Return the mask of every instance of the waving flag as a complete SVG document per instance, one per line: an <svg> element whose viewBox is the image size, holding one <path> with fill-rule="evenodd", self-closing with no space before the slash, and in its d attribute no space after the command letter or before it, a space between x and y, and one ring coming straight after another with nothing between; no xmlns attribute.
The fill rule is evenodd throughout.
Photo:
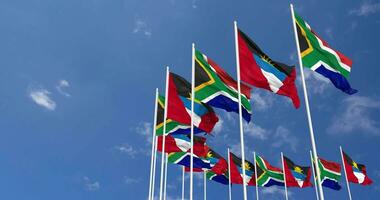
<svg viewBox="0 0 380 200"><path fill-rule="evenodd" d="M238 33L238 44L240 64L240 72L241 80L247 83L256 87L266 89L280 95L288 96L292 101L295 107L299 109L300 103L297 90L295 83L296 75L295 67L286 65L280 62L274 61L259 48L246 34L239 30Z"/></svg>
<svg viewBox="0 0 380 200"><path fill-rule="evenodd" d="M229 112L239 112L238 105L238 97L237 82L226 72L212 60L205 55L200 52L201 51L195 50L195 95L196 99L211 106L223 109ZM241 90L242 114L244 119L249 122L251 118L250 91L251 90L246 84L241 84Z"/></svg>
<svg viewBox="0 0 380 200"><path fill-rule="evenodd" d="M191 148L191 140L189 135L177 134L179 135L167 135L165 139L165 151L166 153L179 152L190 152ZM205 143L206 142L206 138L197 136L194 136L194 154L198 156L203 157L207 155L209 148ZM158 151L162 152L162 140L163 136L158 136L158 145L157 147Z"/></svg>
<svg viewBox="0 0 380 200"><path fill-rule="evenodd" d="M284 177L283 172L281 169L271 166L266 160L261 157L256 155L257 175L257 185L260 186L269 187L275 185L280 186L284 186Z"/></svg>
<svg viewBox="0 0 380 200"><path fill-rule="evenodd" d="M225 173L223 174L219 174L219 175L212 171L213 170L208 170L206 173L206 177L210 180L212 180L219 183L226 185L230 184L229 183L228 176L229 175Z"/></svg>
<svg viewBox="0 0 380 200"><path fill-rule="evenodd" d="M190 167L190 165L191 153L187 152L172 152L174 153L169 153L168 157L168 161L171 163L181 165L186 167ZM210 169L212 168L209 161L206 160L196 155L194 155L193 158L193 167L194 169L197 168L205 170Z"/></svg>
<svg viewBox="0 0 380 200"><path fill-rule="evenodd" d="M319 158L318 166L319 166L320 171L321 175L320 178L322 185L322 186L327 187L334 190L340 190L341 188L339 181L341 177L341 167L339 163L337 163L330 161L325 160L321 158Z"/></svg>
<svg viewBox="0 0 380 200"><path fill-rule="evenodd" d="M232 153L230 153L230 167L231 173L230 171L231 178L230 176L231 182L231 183L236 184L243 184L243 164L242 159L238 157ZM245 168L245 181L247 185L255 185L254 172L254 165L248 161L246 161L244 162Z"/></svg>
<svg viewBox="0 0 380 200"><path fill-rule="evenodd" d="M304 167L297 165L287 157L283 156L286 179L285 178L287 186L288 187L299 187L301 188L313 186L312 185L310 181L311 174L310 167Z"/></svg>
<svg viewBox="0 0 380 200"><path fill-rule="evenodd" d="M368 185L372 184L372 181L368 176L366 172L366 168L365 165L361 164L358 163L354 161L343 151L343 156L344 164L346 171L346 175L348 179L349 182L356 183L363 185Z"/></svg>
<svg viewBox="0 0 380 200"><path fill-rule="evenodd" d="M348 94L354 94L358 90L352 89L347 79L351 70L352 62L350 59L338 51L331 48L327 42L322 39L311 29L310 25L305 22L299 15L295 13L295 18L300 52L302 60L303 66L309 68L314 71L324 76L329 79L333 83L335 87Z"/></svg>

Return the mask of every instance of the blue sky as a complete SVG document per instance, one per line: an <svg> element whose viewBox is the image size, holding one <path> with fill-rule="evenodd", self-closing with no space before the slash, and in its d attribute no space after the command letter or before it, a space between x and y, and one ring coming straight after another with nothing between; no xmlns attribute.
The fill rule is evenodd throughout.
<svg viewBox="0 0 380 200"><path fill-rule="evenodd" d="M157 86L163 92L166 64L175 72L190 79L191 43L195 42L198 49L213 59L235 78L233 20L237 20L240 28L248 34L274 59L298 66L288 1L269 1L163 0L159 1L149 0L75 0L55 1L33 0L0 0L0 7L0 163L0 198L24 200L63 199L82 200L115 199L145 199L148 193L150 138L153 118L154 92ZM349 96L339 91L323 78L305 70L318 150L321 157L340 162L339 144L356 160L367 165L368 173L375 183L371 186L365 187L351 184L353 199L376 199L380 194L380 162L377 155L380 133L379 115L380 105L379 89L380 81L375 74L379 73L377 52L380 18L380 1L326 1L306 0L294 2L296 10L332 47L338 49L352 59L354 64L349 80L353 87L359 90L358 94ZM299 110L295 110L287 99L258 89L253 91L253 123L245 126L246 155L252 159L254 150L274 165L280 166L280 151L298 163L308 165L310 142L301 87L299 79L297 83L302 105ZM239 144L237 114L218 111L221 121L208 143L222 155L227 156L227 147L238 153ZM180 171L178 166L169 165L168 196L172 199L180 198ZM212 199L227 199L227 187L208 181L208 197ZM303 189L290 189L291 199L311 199L315 196L313 188ZM284 199L282 188L269 188L259 192L263 199ZM347 199L346 188L342 178L343 189L338 192L325 189L325 196L329 199ZM196 199L202 198L202 182L198 175L195 182ZM233 199L241 199L242 186L233 186ZM249 188L249 198L254 199L254 188Z"/></svg>

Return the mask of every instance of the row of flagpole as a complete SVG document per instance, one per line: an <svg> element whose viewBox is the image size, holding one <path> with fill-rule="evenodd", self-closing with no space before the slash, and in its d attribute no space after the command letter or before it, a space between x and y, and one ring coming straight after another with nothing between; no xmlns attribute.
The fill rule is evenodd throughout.
<svg viewBox="0 0 380 200"><path fill-rule="evenodd" d="M318 157L310 108L309 104L307 88L303 68L298 37L296 27L293 5L290 4L294 33L296 44L299 65L302 83L307 117L310 136L312 146L312 150L310 153L311 158L316 162L318 161ZM162 146L160 182L159 200L166 200L167 161L167 155L165 152L166 121L167 117L168 91L169 71L169 67L166 68L166 74L165 97L163 132ZM245 162L244 134L241 101L240 67L238 40L238 31L237 22L234 20L235 49L238 90L239 119L240 143L242 161ZM156 169L157 147L157 140L155 127L157 120L157 109L158 89L156 89L156 94L153 135L152 142L152 150L149 185L149 199L154 199L155 177ZM192 90L191 99L191 123L194 124L194 101L195 95L194 91L195 83L195 45L193 42L192 47L192 61L191 92ZM194 127L191 125L191 131L190 135L191 139L190 166L190 177L189 192L190 200L193 200L193 151ZM314 170L314 165L312 165L314 174L315 171L317 179L313 178L316 186L316 195L318 200L324 200L324 196L320 178L320 170L318 166ZM243 162L242 166L243 180L243 199L247 200L247 188L245 166ZM183 168L182 181L182 199L184 199L184 188L185 168ZM204 199L206 199L206 174L204 174ZM229 199L232 200L231 187L231 181L229 178ZM346 176L347 187L350 200L352 200L348 181ZM286 199L288 199L286 181L285 181L285 193ZM259 199L258 191L258 187L256 187L256 199ZM254 154L255 171L256 171L256 155ZM282 164L284 169L283 153L281 153ZM342 149L340 148L342 159L343 159ZM345 175L346 171L345 167L343 164ZM255 172L255 179L257 180L257 175ZM229 153L228 155L228 159L230 163ZM230 174L230 168L229 170L229 176ZM285 176L285 170L284 172L284 178Z"/></svg>

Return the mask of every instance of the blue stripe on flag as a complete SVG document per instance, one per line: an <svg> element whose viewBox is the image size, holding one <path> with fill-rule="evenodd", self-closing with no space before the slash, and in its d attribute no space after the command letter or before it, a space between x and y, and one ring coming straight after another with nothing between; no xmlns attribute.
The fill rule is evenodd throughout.
<svg viewBox="0 0 380 200"><path fill-rule="evenodd" d="M330 179L326 179L322 182L322 186L335 190L340 190L341 188L341 187L338 182L335 181Z"/></svg>
<svg viewBox="0 0 380 200"><path fill-rule="evenodd" d="M356 89L351 88L350 84L349 83L345 77L339 73L332 71L328 70L327 68L322 65L315 70L315 71L319 73L329 79L333 83L335 87L346 93L350 95L354 94L358 92Z"/></svg>
<svg viewBox="0 0 380 200"><path fill-rule="evenodd" d="M261 68L265 71L274 75L282 82L287 78L286 74L278 70L277 68L266 62L261 58L258 56L254 54L254 59L255 57L256 62L260 67Z"/></svg>
<svg viewBox="0 0 380 200"><path fill-rule="evenodd" d="M239 113L238 107L238 103L223 95L218 95L206 103L209 105L218 108L223 109L228 112L234 112ZM251 118L251 114L242 106L242 114L245 121L250 122Z"/></svg>

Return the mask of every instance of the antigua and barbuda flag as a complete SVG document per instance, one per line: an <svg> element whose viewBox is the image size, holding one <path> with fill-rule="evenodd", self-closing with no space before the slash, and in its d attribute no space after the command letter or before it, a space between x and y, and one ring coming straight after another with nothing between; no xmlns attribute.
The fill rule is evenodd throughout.
<svg viewBox="0 0 380 200"><path fill-rule="evenodd" d="M191 125L191 84L187 80L176 74L170 72L169 85L169 92L168 115L168 119L172 119L183 124ZM205 132L210 133L213 129L216 124L219 120L212 107L195 99L194 104L194 126ZM183 107L179 106L178 100L182 102ZM174 103L172 103L170 98L173 98Z"/></svg>
<svg viewBox="0 0 380 200"><path fill-rule="evenodd" d="M265 159L257 155L256 154L256 159L257 177L257 181L256 181L258 186L266 187L270 187L275 185L280 186L284 186L284 176L283 171L279 168L271 166Z"/></svg>
<svg viewBox="0 0 380 200"><path fill-rule="evenodd" d="M300 102L297 90L295 83L296 77L296 71L294 66L290 66L273 60L258 47L245 33L238 29L238 43L240 66L240 75L243 82L247 83L256 87L266 89L274 93L288 97L292 100L293 104L296 108L299 108Z"/></svg>
<svg viewBox="0 0 380 200"><path fill-rule="evenodd" d="M191 150L191 140L189 135L179 134L175 134L177 135L166 135L165 138L165 151L166 153L179 152L190 152ZM194 136L194 154L198 156L203 157L207 155L208 153L209 148L206 144L206 138L198 136ZM161 152L162 152L162 146L163 136L158 136L157 150Z"/></svg>
<svg viewBox="0 0 380 200"><path fill-rule="evenodd" d="M343 151L343 156L344 164L346 171L346 175L348 179L349 182L355 183L363 185L368 185L372 184L372 181L368 176L366 172L366 168L365 165L361 164L358 163L353 160Z"/></svg>
<svg viewBox="0 0 380 200"><path fill-rule="evenodd" d="M254 169L254 165L250 162L248 161L242 162L242 159L230 152L230 173L231 177L230 177L232 185L233 184L243 184L243 163L245 166L245 181L247 185L255 185Z"/></svg>
<svg viewBox="0 0 380 200"><path fill-rule="evenodd" d="M348 94L351 95L357 92L357 90L352 88L351 87L347 79L351 71L352 61L347 57L338 51L331 48L327 42L320 37L311 29L310 25L303 20L299 15L295 13L295 17L298 40L302 62L303 66L312 70L320 74L329 79L333 83L335 87Z"/></svg>
<svg viewBox="0 0 380 200"><path fill-rule="evenodd" d="M341 187L339 183L341 176L341 165L338 163L330 161L320 158L317 159L319 160L318 164L320 171L321 176L320 177L320 181L321 179L322 186L335 190L339 190L342 188Z"/></svg>
<svg viewBox="0 0 380 200"><path fill-rule="evenodd" d="M232 112L239 113L239 108L237 82L222 68L215 62L199 51L197 49L195 52L195 95L196 99L211 106L222 109L228 112ZM250 92L251 88L245 84L241 84L241 92L242 114L243 118L248 122L250 121L251 117Z"/></svg>
<svg viewBox="0 0 380 200"><path fill-rule="evenodd" d="M286 179L285 178L287 187L298 187L302 188L307 187L311 187L312 185L310 181L311 173L310 167L306 167L297 165L291 160L285 156L283 156L284 162L285 173Z"/></svg>

